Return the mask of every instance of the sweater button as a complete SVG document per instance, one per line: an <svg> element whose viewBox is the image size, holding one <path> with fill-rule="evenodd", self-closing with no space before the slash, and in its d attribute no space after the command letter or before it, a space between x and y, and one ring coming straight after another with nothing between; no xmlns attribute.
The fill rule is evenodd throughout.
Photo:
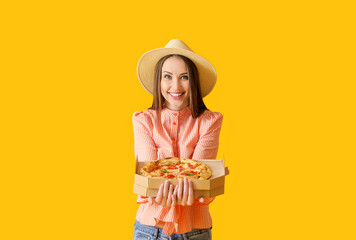
<svg viewBox="0 0 356 240"><path fill-rule="evenodd" d="M179 115L177 113L173 113L174 117L175 116Z"/></svg>
<svg viewBox="0 0 356 240"><path fill-rule="evenodd" d="M173 122L173 125L176 125L176 122Z"/></svg>

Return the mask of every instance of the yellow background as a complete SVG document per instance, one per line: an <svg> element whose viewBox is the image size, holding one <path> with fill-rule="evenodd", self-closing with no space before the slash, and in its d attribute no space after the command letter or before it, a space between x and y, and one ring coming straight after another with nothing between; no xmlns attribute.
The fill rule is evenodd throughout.
<svg viewBox="0 0 356 240"><path fill-rule="evenodd" d="M270 240L301 239L356 239L355 226L355 60L355 7L348 1L189 1L3 1L0 5L1 42L0 50L1 143L0 147L1 171L0 239L8 240L13 239L131 239L137 207L136 198L132 191L134 167L132 113L150 107L152 97L141 87L136 74L136 65L141 55L146 51L164 46L170 39L180 38L216 67L218 78L216 86L212 93L204 99L209 109L223 113L224 117L218 159L224 155L232 175L227 176L225 195L217 197L211 206L214 239Z"/></svg>

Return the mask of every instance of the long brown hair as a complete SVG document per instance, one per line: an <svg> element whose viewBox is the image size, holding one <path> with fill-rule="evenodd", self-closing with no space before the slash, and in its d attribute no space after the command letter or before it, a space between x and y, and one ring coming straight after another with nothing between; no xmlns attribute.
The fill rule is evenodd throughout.
<svg viewBox="0 0 356 240"><path fill-rule="evenodd" d="M178 57L182 59L185 63L186 67L188 71L188 75L190 90L189 101L189 105L192 116L195 118L199 117L205 110L208 110L204 103L202 98L199 80L199 74L196 65L188 58L184 56L176 54L171 54L165 56L158 61L155 68L154 85L153 98L153 102L152 107L148 108L161 111L165 102L165 100L161 93L161 87L162 67L164 63L168 58L173 57Z"/></svg>

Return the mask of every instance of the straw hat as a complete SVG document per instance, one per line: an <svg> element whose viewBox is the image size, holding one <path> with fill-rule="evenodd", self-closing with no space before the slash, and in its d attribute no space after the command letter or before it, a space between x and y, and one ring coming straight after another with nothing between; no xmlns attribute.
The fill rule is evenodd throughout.
<svg viewBox="0 0 356 240"><path fill-rule="evenodd" d="M170 54L179 54L185 56L194 62L198 70L202 97L204 97L210 93L215 85L217 76L214 68L206 59L195 53L181 40L177 39L171 39L167 45L163 48L154 49L143 54L138 62L137 68L137 72L139 80L144 89L152 95L154 88L154 81L155 67L157 62L163 57Z"/></svg>

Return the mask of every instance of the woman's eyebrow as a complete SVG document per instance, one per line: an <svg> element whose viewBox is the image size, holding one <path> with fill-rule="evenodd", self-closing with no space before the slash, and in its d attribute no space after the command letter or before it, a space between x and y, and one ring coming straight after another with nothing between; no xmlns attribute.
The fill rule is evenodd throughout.
<svg viewBox="0 0 356 240"><path fill-rule="evenodd" d="M167 71L162 71L164 72L168 72L166 73L172 74L172 73ZM185 73L180 74L180 75L187 74L189 74L187 72Z"/></svg>

